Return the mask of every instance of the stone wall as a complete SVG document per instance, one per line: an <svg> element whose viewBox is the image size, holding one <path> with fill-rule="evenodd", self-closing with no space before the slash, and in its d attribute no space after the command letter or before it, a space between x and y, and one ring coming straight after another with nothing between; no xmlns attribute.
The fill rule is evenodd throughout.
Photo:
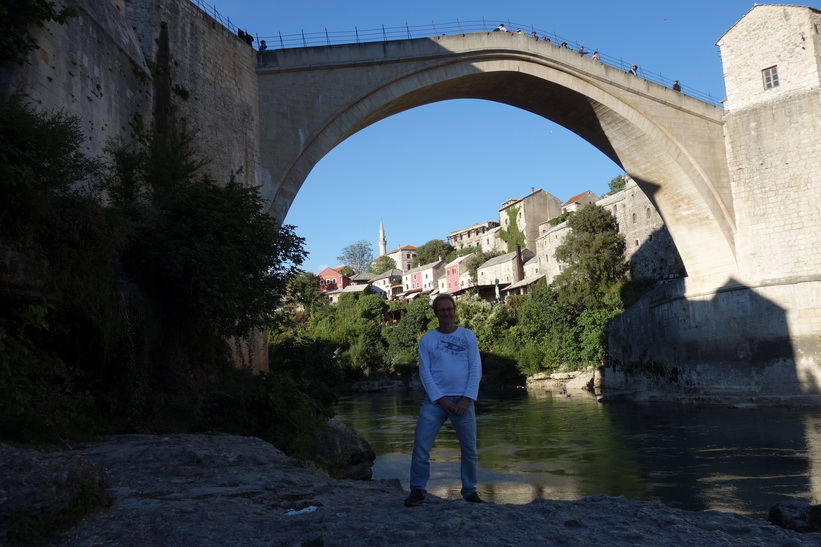
<svg viewBox="0 0 821 547"><path fill-rule="evenodd" d="M821 62L821 12L807 7L758 5L721 38L720 44L728 94L725 128L727 154L736 219L736 251L740 276L749 283L755 284L783 279L796 280L821 279L821 232L818 228L821 198ZM780 84L776 87L765 90L760 71L777 65Z"/></svg>
<svg viewBox="0 0 821 547"><path fill-rule="evenodd" d="M795 94L803 94L807 89L818 88L821 78L821 11L806 6L772 5L756 5L738 22L722 36L718 43L720 47L727 95L724 105L726 110L731 112L757 106L764 102L782 99ZM779 86L768 89L763 85L762 70L777 66Z"/></svg>
<svg viewBox="0 0 821 547"><path fill-rule="evenodd" d="M681 397L703 401L735 399L740 401L821 403L821 232L821 88L819 46L821 42L821 11L801 6L757 5L719 40L728 94L723 124L733 199L738 277L731 278L715 291L701 292L684 280L654 290L609 326L610 360L602 380L607 391L655 392L659 397ZM772 67L778 68L779 86L767 89L761 71Z"/></svg>
<svg viewBox="0 0 821 547"><path fill-rule="evenodd" d="M60 111L79 117L88 138L86 153L100 157L111 138L130 137L132 123L138 118L162 128L170 114L186 119L195 131L202 151L211 160L210 173L219 181L227 181L231 173L241 169L240 181L257 185L259 111L256 73L256 52L231 32L187 0L121 0L114 2L95 0L72 0L66 3L77 7L79 16L62 25L51 23L35 33L41 48L30 54L27 63L14 68L4 91L24 93L37 106L48 112Z"/></svg>
<svg viewBox="0 0 821 547"><path fill-rule="evenodd" d="M256 72L257 53L242 40L187 0L131 0L127 5L126 17L137 28L145 56L153 61L159 80L154 100L157 121L162 119L165 112L186 118L196 132L198 145L211 162L210 170L216 181L227 181L232 173L241 170L238 180L247 185L258 185L259 146L259 110Z"/></svg>
<svg viewBox="0 0 821 547"><path fill-rule="evenodd" d="M41 48L31 53L25 64L14 67L6 91L24 93L35 106L46 112L63 112L80 118L82 128L88 137L85 153L94 156L100 156L108 140L130 133L130 124L137 118L151 120L153 89L153 78L134 32L117 8L109 2L84 0L70 3L78 7L78 17L70 19L65 25L50 24L33 32Z"/></svg>
<svg viewBox="0 0 821 547"><path fill-rule="evenodd" d="M625 237L625 257L630 266L630 270L634 278L653 278L661 280L684 275L685 271L677 249L661 216L655 207L633 180L626 176L627 181L623 190L600 199L596 204L610 211L617 223L619 232Z"/></svg>
<svg viewBox="0 0 821 547"><path fill-rule="evenodd" d="M602 386L605 393L631 392L638 398L706 403L821 404L821 337L821 284L804 283L753 288L731 283L714 294L681 296L686 293L686 280L678 280L657 288L628 310L609 326L610 359L603 369Z"/></svg>

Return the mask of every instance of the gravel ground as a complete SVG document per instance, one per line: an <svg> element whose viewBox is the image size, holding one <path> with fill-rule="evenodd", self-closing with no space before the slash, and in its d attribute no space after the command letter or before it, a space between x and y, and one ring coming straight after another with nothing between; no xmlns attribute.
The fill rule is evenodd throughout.
<svg viewBox="0 0 821 547"><path fill-rule="evenodd" d="M717 512L692 512L670 508L657 503L602 496L573 501L537 500L527 505L475 504L429 496L423 505L411 508L402 506L405 495L399 481L336 481L321 472L295 463L268 443L252 437L193 435L129 435L104 438L77 450L85 457L107 468L116 503L89 516L61 536L61 546L116 546L377 545L407 544L452 546L473 543L488 545L641 545L764 546L821 545L821 533L803 534L737 515Z"/></svg>

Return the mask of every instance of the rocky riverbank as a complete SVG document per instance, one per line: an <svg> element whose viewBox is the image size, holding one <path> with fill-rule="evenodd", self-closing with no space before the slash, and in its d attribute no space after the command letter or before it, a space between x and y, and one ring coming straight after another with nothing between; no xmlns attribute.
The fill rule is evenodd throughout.
<svg viewBox="0 0 821 547"><path fill-rule="evenodd" d="M45 510L44 500L72 486L70 467L81 471L86 481L109 488L111 504L97 509L54 541L63 546L231 545L382 545L399 544L450 545L473 543L492 545L580 544L639 545L821 545L821 533L801 533L733 514L676 510L657 503L602 496L573 501L538 500L526 505L476 504L430 497L421 507L403 507L404 492L398 480L382 481L333 480L321 471L290 459L266 442L251 437L195 435L126 435L103 438L69 452L42 454L5 447L0 453L3 477L0 516L7 523L9 508L26 506L25 491L39 498L29 510Z"/></svg>

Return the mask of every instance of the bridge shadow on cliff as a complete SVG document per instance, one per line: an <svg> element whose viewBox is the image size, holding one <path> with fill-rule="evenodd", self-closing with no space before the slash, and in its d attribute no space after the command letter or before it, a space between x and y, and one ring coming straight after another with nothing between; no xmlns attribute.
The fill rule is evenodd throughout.
<svg viewBox="0 0 821 547"><path fill-rule="evenodd" d="M655 392L652 405L626 403L605 406L622 449L632 453L653 494L663 499L676 499L673 505L693 510L738 510L756 518L765 518L767 509L785 498L796 497L796 493L813 492L814 458L807 456L807 448L818 444L817 410L799 408L821 393L820 379L799 367L785 309L754 289L731 278L711 295L684 297L685 279L676 279L660 284L614 321L619 334L610 333L614 359L604 368L603 379L605 386L615 377L614 391L631 391L638 394ZM696 404L670 405L677 400Z"/></svg>
<svg viewBox="0 0 821 547"><path fill-rule="evenodd" d="M685 283L684 279L673 279L647 293L610 324L610 360L603 370L605 391L627 391L643 393L658 393L660 398L669 397L704 403L729 403L801 404L799 398L821 394L821 383L818 378L800 374L785 309L744 284L732 279L709 295L684 295Z"/></svg>

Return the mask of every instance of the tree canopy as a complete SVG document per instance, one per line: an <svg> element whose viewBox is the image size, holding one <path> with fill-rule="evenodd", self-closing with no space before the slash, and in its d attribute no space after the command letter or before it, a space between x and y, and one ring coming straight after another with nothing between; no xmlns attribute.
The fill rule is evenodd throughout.
<svg viewBox="0 0 821 547"><path fill-rule="evenodd" d="M63 25L70 17L76 17L77 11L73 6L61 7L58 11L54 2L47 0L16 0L12 2L4 2L0 10L0 64L8 62L22 63L29 52L39 49L39 44L31 33L32 27L44 27L46 22L51 20Z"/></svg>
<svg viewBox="0 0 821 547"><path fill-rule="evenodd" d="M625 270L625 237L617 232L614 219L609 211L597 205L591 204L570 216L567 221L571 230L556 251L555 258L566 265L563 271L554 279L553 284L560 292L560 301L578 310L599 305L612 285L624 279Z"/></svg>
<svg viewBox="0 0 821 547"><path fill-rule="evenodd" d="M309 383L302 380L311 370L302 359L300 368L266 376L233 364L250 364L250 345L228 341L260 332L285 292L286 281L303 259L302 238L263 213L260 193L231 179L220 184L198 171L204 163L194 152L192 132L171 119L164 137L138 126L129 142L111 143L112 164L101 170L101 161L82 155L85 141L76 118L39 114L20 97L0 97L0 191L6 199L0 200L0 249L16 267L35 268L23 285L11 276L0 277L0 437L26 441L105 431L192 430L198 428L263 436L283 449L295 448L298 434L307 432L316 416L327 418L333 397L324 390L325 375L313 374ZM313 350L318 368L327 362L323 353ZM213 402L215 411L201 412ZM220 392L219 402L210 394Z"/></svg>
<svg viewBox="0 0 821 547"><path fill-rule="evenodd" d="M370 273L378 275L397 268L396 263L394 259L388 256L382 256L371 263L370 269Z"/></svg>
<svg viewBox="0 0 821 547"><path fill-rule="evenodd" d="M454 249L451 245L442 240L434 239L418 247L416 257L412 265L414 267L432 263L441 260L445 260L449 259L451 255L455 254Z"/></svg>
<svg viewBox="0 0 821 547"><path fill-rule="evenodd" d="M373 247L367 240L359 240L343 248L341 256L336 257L340 262L349 267L356 273L361 273L369 271L373 258Z"/></svg>
<svg viewBox="0 0 821 547"><path fill-rule="evenodd" d="M302 306L308 310L314 303L323 299L322 295L319 289L319 278L314 274L310 272L302 272L290 278L287 284L286 291L286 302L291 305L296 306Z"/></svg>
<svg viewBox="0 0 821 547"><path fill-rule="evenodd" d="M626 180L623 175L619 175L612 179L609 183L609 190L608 195L614 194L624 189L626 184Z"/></svg>
<svg viewBox="0 0 821 547"><path fill-rule="evenodd" d="M477 250L473 256L467 259L466 265L471 279L474 284L478 283L478 275L477 271L480 266L492 258L506 254L499 251L485 251Z"/></svg>

